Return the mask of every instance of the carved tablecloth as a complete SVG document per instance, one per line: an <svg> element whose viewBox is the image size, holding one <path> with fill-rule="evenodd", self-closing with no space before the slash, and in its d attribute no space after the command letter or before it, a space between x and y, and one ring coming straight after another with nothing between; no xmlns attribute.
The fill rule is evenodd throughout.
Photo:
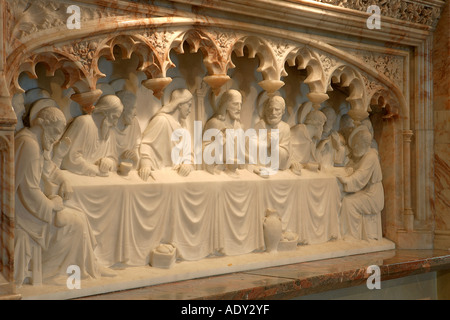
<svg viewBox="0 0 450 320"><path fill-rule="evenodd" d="M302 176L297 176L288 171L278 173L268 179L262 178L246 170L238 170L240 178L233 178L223 173L219 175L212 175L203 171L194 171L187 177L180 177L174 170L163 170L154 173L155 180L142 181L134 170L126 178L114 173L108 178L79 176L65 171L72 184L75 196L66 205L76 207L87 214L98 243L96 253L101 263L107 265L112 265L119 262L131 265L143 265L148 263L150 252L160 243L172 243L177 249L178 257L187 260L198 260L217 253L232 255L244 254L257 250L264 249L263 224L264 215L267 208L273 208L281 214L283 231L289 230L299 234L299 243L306 244L322 243L334 238L340 238L338 217L340 205L340 193L337 179L333 176L322 173L303 172Z"/></svg>

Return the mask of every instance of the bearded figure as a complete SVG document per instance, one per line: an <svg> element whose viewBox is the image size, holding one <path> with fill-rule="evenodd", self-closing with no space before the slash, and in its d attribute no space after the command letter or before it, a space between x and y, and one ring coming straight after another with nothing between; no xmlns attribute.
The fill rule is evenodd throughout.
<svg viewBox="0 0 450 320"><path fill-rule="evenodd" d="M48 157L55 142L59 140L66 126L66 120L63 113L48 98L34 104L30 117L30 128L25 127L16 134L15 141L15 248L14 255L15 279L17 284L21 285L33 276L32 284L37 284L44 279L66 274L68 266L75 264L79 266L83 278L104 276L114 276L114 272L99 265L94 254L96 242L85 213L67 206L63 201L70 199L72 192L70 183ZM41 258L34 262L33 273L41 273L40 277L31 274L28 267L32 256L37 250L41 253ZM56 186L56 193L47 193L40 187L50 182Z"/></svg>
<svg viewBox="0 0 450 320"><path fill-rule="evenodd" d="M123 105L120 99L114 95L105 95L99 99L92 115L88 114L80 116L74 119L62 138L69 138L71 142L70 148L62 159L60 168L65 169L77 174L92 176L108 176L110 171L116 171L118 160L116 154L116 145L115 136L111 133L116 125L123 111ZM56 159L59 152L55 150ZM58 164L59 160L53 160Z"/></svg>

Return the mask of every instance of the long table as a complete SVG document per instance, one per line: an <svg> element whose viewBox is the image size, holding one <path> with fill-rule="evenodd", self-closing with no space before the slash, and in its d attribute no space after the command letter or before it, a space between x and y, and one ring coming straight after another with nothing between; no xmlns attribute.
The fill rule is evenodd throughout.
<svg viewBox="0 0 450 320"><path fill-rule="evenodd" d="M334 176L325 173L304 171L298 176L289 171L281 171L267 179L259 176L247 170L237 170L238 177L232 177L224 173L213 175L204 171L194 171L187 177L182 177L170 168L154 172L154 179L150 178L146 181L141 180L136 171L131 171L127 177L113 173L108 177L91 177L76 175L64 170L67 178L71 181L74 192L72 199L66 202L67 206L75 207L86 213L97 242L96 254L100 263L109 266L119 263L135 266L148 264L151 251L161 243L171 243L177 248L178 258L188 260L199 260L214 254L238 255L264 249L263 222L267 207L274 209L280 214L283 230L298 233L300 244L316 244L340 238L339 226L340 192L337 180Z"/></svg>

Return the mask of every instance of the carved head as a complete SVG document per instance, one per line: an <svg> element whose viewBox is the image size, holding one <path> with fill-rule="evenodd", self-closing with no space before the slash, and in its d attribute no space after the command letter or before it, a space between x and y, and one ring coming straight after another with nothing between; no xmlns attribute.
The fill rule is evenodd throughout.
<svg viewBox="0 0 450 320"><path fill-rule="evenodd" d="M337 118L337 116L335 111L331 106L327 106L320 110L325 114L327 120L326 121L323 127L323 134L324 136L328 136L331 132L333 128Z"/></svg>
<svg viewBox="0 0 450 320"><path fill-rule="evenodd" d="M305 123L304 124L313 128L313 134L312 139L320 139L322 135L323 131L323 127L325 123L327 120L327 118L324 113L318 110L314 110L310 112L309 112L305 119Z"/></svg>
<svg viewBox="0 0 450 320"><path fill-rule="evenodd" d="M240 115L242 104L242 96L240 92L236 90L232 89L223 93L219 102L219 106L218 110L216 114L220 120L224 120L227 113L232 120L240 120Z"/></svg>
<svg viewBox="0 0 450 320"><path fill-rule="evenodd" d="M278 96L274 96L269 98L264 102L263 109L263 118L266 123L270 125L276 125L280 122L285 111L285 101L282 97Z"/></svg>
<svg viewBox="0 0 450 320"><path fill-rule="evenodd" d="M361 124L366 126L373 137L374 134L374 131L371 120L368 118L364 119L361 123Z"/></svg>
<svg viewBox="0 0 450 320"><path fill-rule="evenodd" d="M117 96L121 101L123 105L123 112L121 117L124 125L127 126L131 124L136 115L136 96L135 94L131 92L126 90L124 90L117 92Z"/></svg>
<svg viewBox="0 0 450 320"><path fill-rule="evenodd" d="M99 114L103 116L103 120L101 126L101 139L106 140L109 136L110 129L114 126L116 126L119 119L123 111L123 105L119 97L115 95L106 95L101 97L97 103L93 112L94 115L99 115Z"/></svg>
<svg viewBox="0 0 450 320"><path fill-rule="evenodd" d="M46 107L42 109L37 113L36 118L32 122L31 127L40 126L42 130L41 140L43 148L47 151L51 151L54 143L58 141L61 137L65 129L66 125L66 119L62 111L56 107L50 106L52 107Z"/></svg>
<svg viewBox="0 0 450 320"><path fill-rule="evenodd" d="M159 112L171 114L175 112L178 108L180 110L180 114L182 119L186 119L190 112L191 105L192 103L193 97L190 91L186 89L175 89L171 94L170 102L164 106Z"/></svg>
<svg viewBox="0 0 450 320"><path fill-rule="evenodd" d="M347 114L341 115L339 131L344 137L347 142L349 137L349 136L352 131L354 127L354 124L353 119Z"/></svg>
<svg viewBox="0 0 450 320"><path fill-rule="evenodd" d="M349 137L349 145L352 151L353 156L358 158L364 155L370 148L372 141L372 135L368 129L365 125L360 125L352 131Z"/></svg>

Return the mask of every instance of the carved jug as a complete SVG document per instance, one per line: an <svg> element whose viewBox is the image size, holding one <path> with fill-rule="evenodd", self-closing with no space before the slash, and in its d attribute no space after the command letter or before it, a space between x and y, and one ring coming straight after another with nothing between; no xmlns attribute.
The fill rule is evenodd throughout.
<svg viewBox="0 0 450 320"><path fill-rule="evenodd" d="M267 252L276 252L277 250L278 244L281 238L282 232L282 227L281 220L278 214L275 210L271 209L267 209L266 214L263 225L264 235L264 239Z"/></svg>

